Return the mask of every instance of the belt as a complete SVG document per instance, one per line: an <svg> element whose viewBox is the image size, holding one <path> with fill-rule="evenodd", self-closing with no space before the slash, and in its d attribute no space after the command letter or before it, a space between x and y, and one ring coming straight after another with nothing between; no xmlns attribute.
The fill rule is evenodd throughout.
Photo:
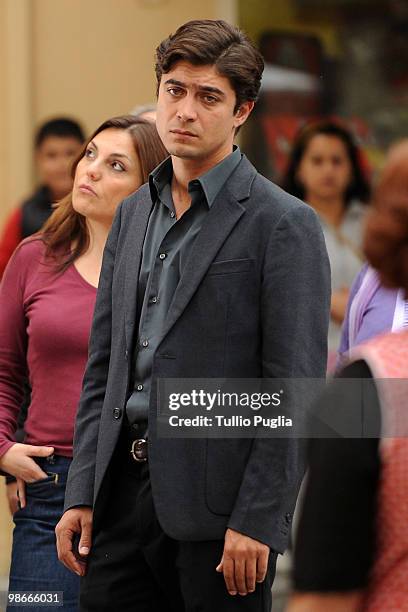
<svg viewBox="0 0 408 612"><path fill-rule="evenodd" d="M125 432L128 443L130 443L130 448L129 452L132 459L138 463L143 463L147 462L148 458L147 426L147 422L141 422L131 426L127 422L124 427Z"/></svg>
<svg viewBox="0 0 408 612"><path fill-rule="evenodd" d="M132 457L135 461L139 463L145 463L148 459L148 443L146 439L140 438L133 441L131 445L130 453Z"/></svg>

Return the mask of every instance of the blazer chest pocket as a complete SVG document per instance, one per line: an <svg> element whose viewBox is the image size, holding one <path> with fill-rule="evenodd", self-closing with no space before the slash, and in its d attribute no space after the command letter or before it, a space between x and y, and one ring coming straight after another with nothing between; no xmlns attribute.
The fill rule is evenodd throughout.
<svg viewBox="0 0 408 612"><path fill-rule="evenodd" d="M247 272L250 270L252 263L252 259L235 259L233 260L227 260L217 261L212 264L208 269L207 276L219 275L230 274L238 274Z"/></svg>

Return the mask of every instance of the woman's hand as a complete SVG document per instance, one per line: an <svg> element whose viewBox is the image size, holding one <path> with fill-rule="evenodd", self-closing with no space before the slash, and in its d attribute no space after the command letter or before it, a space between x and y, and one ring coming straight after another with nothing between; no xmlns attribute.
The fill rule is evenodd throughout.
<svg viewBox="0 0 408 612"><path fill-rule="evenodd" d="M349 296L349 289L344 287L337 290L332 293L331 306L331 318L340 325L343 321L346 313Z"/></svg>
<svg viewBox="0 0 408 612"><path fill-rule="evenodd" d="M47 457L53 454L55 448L46 446L36 446L18 443L15 443L0 459L0 469L26 482L30 483L48 476L31 457Z"/></svg>
<svg viewBox="0 0 408 612"><path fill-rule="evenodd" d="M18 503L17 482L13 481L6 484L6 493L9 509L12 516L18 509Z"/></svg>

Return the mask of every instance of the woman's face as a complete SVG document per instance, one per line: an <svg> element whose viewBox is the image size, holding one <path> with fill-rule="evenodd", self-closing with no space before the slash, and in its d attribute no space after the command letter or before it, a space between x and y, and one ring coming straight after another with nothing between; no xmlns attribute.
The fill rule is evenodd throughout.
<svg viewBox="0 0 408 612"><path fill-rule="evenodd" d="M306 148L295 178L303 185L306 201L316 199L326 200L344 198L352 179L352 165L345 144L336 136L317 134L311 138Z"/></svg>
<svg viewBox="0 0 408 612"><path fill-rule="evenodd" d="M118 204L142 184L142 175L139 158L135 151L131 136L127 131L115 128L108 128L95 136L88 145L83 158L79 162L76 169L74 180L72 200L74 209L89 219L96 222L110 225Z"/></svg>

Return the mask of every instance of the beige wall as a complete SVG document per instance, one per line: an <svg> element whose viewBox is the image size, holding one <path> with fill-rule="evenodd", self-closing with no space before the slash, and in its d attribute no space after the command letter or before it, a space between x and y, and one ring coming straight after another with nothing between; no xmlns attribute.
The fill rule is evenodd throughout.
<svg viewBox="0 0 408 612"><path fill-rule="evenodd" d="M136 105L154 101L155 89L153 64L155 48L159 41L185 21L196 18L225 18L235 22L236 18L235 0L100 0L0 0L0 81L2 93L0 99L0 226L11 206L31 188L33 177L31 162L31 146L33 130L38 123L56 114L70 114L81 120L88 132L109 116L127 112ZM8 159L4 161L5 149Z"/></svg>

